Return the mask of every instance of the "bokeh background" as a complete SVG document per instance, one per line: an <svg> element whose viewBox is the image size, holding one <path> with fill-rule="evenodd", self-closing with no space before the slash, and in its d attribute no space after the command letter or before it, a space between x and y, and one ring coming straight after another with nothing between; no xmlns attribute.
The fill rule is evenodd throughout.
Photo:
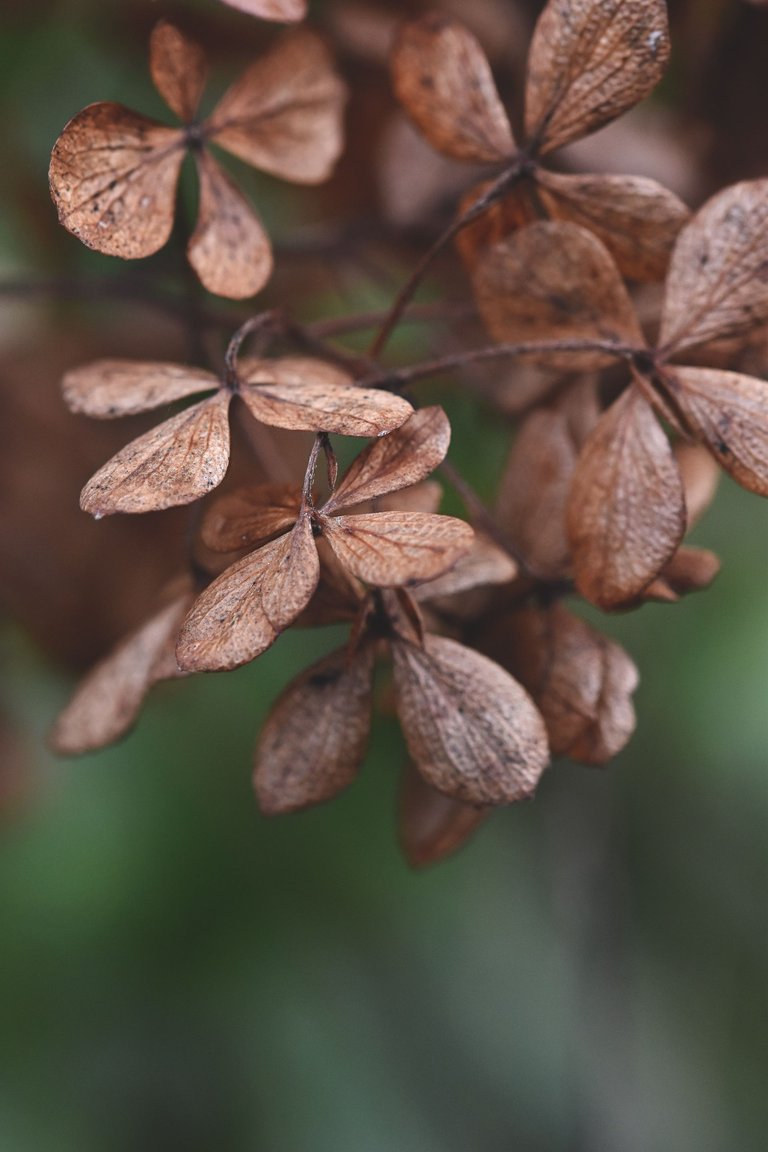
<svg viewBox="0 0 768 1152"><path fill-rule="evenodd" d="M186 522L176 514L94 526L76 510L80 484L135 429L99 427L67 415L57 391L62 369L96 355L192 355L195 333L181 317L212 305L180 279L180 244L131 269L86 251L59 227L45 187L49 149L69 116L94 99L117 99L150 114L165 115L148 81L144 56L147 31L158 14L186 20L215 57L214 93L273 33L212 0L188 3L3 2L0 44L0 611L0 1151L5 1152L675 1152L762 1152L768 1139L768 835L768 505L725 482L695 537L724 560L713 588L674 607L655 606L600 622L631 652L641 671L637 734L606 771L554 763L533 802L495 815L460 854L430 870L414 874L398 852L395 830L397 780L405 749L394 722L381 718L361 780L331 806L270 822L258 814L248 780L254 736L280 686L331 643L325 633L291 632L251 667L159 688L130 739L103 753L63 763L44 750L45 731L84 667L145 612L147 599L179 562ZM674 62L656 104L598 148L605 166L657 175L698 203L721 183L768 173L768 11L739 1L672 3ZM360 5L328 3L313 10L342 39L346 73L364 84L351 112L352 155L320 202L239 169L286 257L269 302L302 284L299 306L315 316L382 306L408 266L401 247L381 245L373 269L350 257L343 284L314 283L307 269L307 222L348 221L365 238L372 195L392 228L399 217L387 198L387 170L367 163L390 107L375 38L352 34L414 4ZM444 396L454 421L455 459L489 495L509 436L498 418L454 390ZM505 52L498 36L511 22L524 30L541 4L481 4L504 83L518 86L524 39Z"/></svg>

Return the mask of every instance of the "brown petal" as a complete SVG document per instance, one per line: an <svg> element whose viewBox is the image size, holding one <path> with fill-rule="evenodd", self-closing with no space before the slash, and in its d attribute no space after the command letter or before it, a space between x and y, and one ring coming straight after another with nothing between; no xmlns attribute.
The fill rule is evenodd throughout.
<svg viewBox="0 0 768 1152"><path fill-rule="evenodd" d="M634 599L671 559L685 531L685 509L682 482L667 439L646 400L633 385L603 415L585 445L573 479L567 517L568 531L577 586L584 596L601 607L611 608Z"/></svg>
<svg viewBox="0 0 768 1152"><path fill-rule="evenodd" d="M688 531L698 521L710 505L716 493L718 483L721 473L716 461L708 450L702 445L679 441L674 446L674 454L682 479L686 505Z"/></svg>
<svg viewBox="0 0 768 1152"><path fill-rule="evenodd" d="M289 685L272 708L261 732L256 751L254 784L261 809L268 814L290 812L329 800L352 783L364 758L370 730L374 660L374 647L368 643L352 654L346 649L337 650L311 666Z"/></svg>
<svg viewBox="0 0 768 1152"><path fill-rule="evenodd" d="M437 513L442 499L443 492L439 482L426 480L392 493L388 493L376 498L375 507L376 511Z"/></svg>
<svg viewBox="0 0 768 1152"><path fill-rule="evenodd" d="M474 534L469 524L452 517L419 513L380 513L322 518L323 534L341 562L351 573L367 583L379 586L396 586L429 579L447 570L471 547Z"/></svg>
<svg viewBox="0 0 768 1152"><path fill-rule="evenodd" d="M241 549L258 547L280 533L293 527L299 517L302 500L301 489L291 485L279 484L264 484L240 488L219 497L206 511L201 524L200 533L205 546L218 553L236 552Z"/></svg>
<svg viewBox="0 0 768 1152"><path fill-rule="evenodd" d="M749 376L717 369L676 367L664 370L664 379L695 435L700 438L721 465L740 484L748 490L764 496L768 495L768 382Z"/></svg>
<svg viewBox="0 0 768 1152"><path fill-rule="evenodd" d="M89 106L69 121L53 148L49 173L51 192L61 223L85 244L103 253L128 258L146 257L165 245L172 229L176 186L184 152L184 140L182 131L170 129L115 103L98 103Z"/></svg>
<svg viewBox="0 0 768 1152"><path fill-rule="evenodd" d="M403 424L413 412L412 406L404 399L384 391L356 387L348 374L324 361L307 358L284 358L274 360L248 361L240 389L240 395L254 417L265 424L296 430L323 431L352 436L377 437Z"/></svg>
<svg viewBox="0 0 768 1152"><path fill-rule="evenodd" d="M482 259L486 250L519 229L541 220L540 205L532 199L532 183L530 179L520 181L501 199L491 204L470 224L460 230L456 237L456 246L470 271L474 268L476 262ZM494 181L484 181L472 188L460 201L458 216L464 216L493 186Z"/></svg>
<svg viewBox="0 0 768 1152"><path fill-rule="evenodd" d="M498 96L487 58L474 35L458 22L438 12L432 12L403 26L396 40L392 57L393 81L397 97L413 121L436 149L455 159L491 163L510 158L516 149L508 119Z"/></svg>
<svg viewBox="0 0 768 1152"><path fill-rule="evenodd" d="M460 848L490 813L489 809L461 803L432 788L410 763L404 773L399 802L399 839L401 848L410 867L419 868L438 862Z"/></svg>
<svg viewBox="0 0 768 1152"><path fill-rule="evenodd" d="M352 463L323 509L327 513L341 507L360 503L410 486L423 480L445 458L450 440L450 425L442 408L435 406L416 411L395 431L369 445Z"/></svg>
<svg viewBox="0 0 768 1152"><path fill-rule="evenodd" d="M589 175L565 175L540 169L536 175L540 200L548 216L556 220L568 220L584 227L598 237L609 251L623 275L641 281L658 281L663 280L676 238L690 214L684 203L675 195L653 180L635 176Z"/></svg>
<svg viewBox="0 0 768 1152"><path fill-rule="evenodd" d="M303 516L290 533L266 545L229 568L203 592L186 618L177 646L179 666L188 671L232 669L251 660L270 647L280 633L292 623L310 600L319 579L319 561L308 516Z"/></svg>
<svg viewBox="0 0 768 1152"><path fill-rule="evenodd" d="M549 0L537 23L529 52L526 90L525 131L539 156L592 132L619 116L650 93L662 76L670 51L665 0Z"/></svg>
<svg viewBox="0 0 768 1152"><path fill-rule="evenodd" d="M514 613L495 626L488 651L506 666L530 692L545 721L553 756L568 756L588 764L601 764L612 758L624 747L636 726L631 697L638 683L637 671L632 661L619 646L558 604L546 609L529 608Z"/></svg>
<svg viewBox="0 0 768 1152"><path fill-rule="evenodd" d="M222 0L223 3L256 17L268 20L290 23L301 20L306 16L307 8L306 0Z"/></svg>
<svg viewBox="0 0 768 1152"><path fill-rule="evenodd" d="M517 566L514 560L496 544L476 533L469 551L459 558L448 572L413 588L411 593L414 599L419 602L454 596L480 587L509 583L517 574Z"/></svg>
<svg viewBox="0 0 768 1152"><path fill-rule="evenodd" d="M299 183L316 184L328 178L342 149L342 112L346 97L345 87L335 73L326 47L316 35L302 30L284 38L269 54L256 62L226 92L202 129L209 138L248 163L281 178Z"/></svg>
<svg viewBox="0 0 768 1152"><path fill-rule="evenodd" d="M142 513L190 503L205 495L221 482L227 470L229 460L228 393L222 391L178 414L130 443L113 457L88 482L81 492L80 507L97 518L117 512Z"/></svg>
<svg viewBox="0 0 768 1152"><path fill-rule="evenodd" d="M368 599L368 594L363 584L350 574L341 564L325 540L321 536L315 540L320 561L320 578L309 604L296 620L296 627L324 627L330 624L354 622L359 619L361 609Z"/></svg>
<svg viewBox="0 0 768 1152"><path fill-rule="evenodd" d="M187 258L204 286L210 292L232 299L242 299L253 295L263 287L271 275L273 263L269 238L252 207L229 177L205 150L195 154L200 183L200 194L197 224L187 246Z"/></svg>
<svg viewBox="0 0 768 1152"><path fill-rule="evenodd" d="M671 354L713 339L736 335L768 320L768 179L734 184L711 198L682 231L673 252L667 283L661 323L660 342Z"/></svg>
<svg viewBox="0 0 768 1152"><path fill-rule="evenodd" d="M127 732L136 720L144 699L151 686L159 680L181 675L174 658L170 668L167 660L168 652L173 653L176 638L184 616L192 601L191 591L187 590L127 638L91 671L79 686L70 702L58 718L49 737L50 747L60 755L77 754L103 747L115 741Z"/></svg>
<svg viewBox="0 0 768 1152"><path fill-rule="evenodd" d="M399 716L410 753L421 773L433 787L455 799L474 804L488 805L512 803L531 794L549 760L544 723L525 690L496 664L480 654L449 639L427 635L423 648L399 641L392 645Z"/></svg>
<svg viewBox="0 0 768 1152"><path fill-rule="evenodd" d="M566 412L559 407L535 409L523 422L516 438L503 476L498 498L499 522L525 559L527 567L540 578L557 579L569 572L569 547L566 530L566 511L568 496L580 446L573 437Z"/></svg>
<svg viewBox="0 0 768 1152"><path fill-rule="evenodd" d="M682 546L656 579L643 591L643 599L656 599L665 602L675 602L688 593L702 590L710 585L720 570L720 562L715 553L705 549Z"/></svg>
<svg viewBox="0 0 768 1152"><path fill-rule="evenodd" d="M204 88L207 76L207 61L203 49L169 22L162 20L153 27L150 39L150 71L154 85L167 104L183 122L188 123L193 120Z"/></svg>
<svg viewBox="0 0 768 1152"><path fill-rule="evenodd" d="M120 360L98 360L71 370L64 375L62 383L64 398L70 411L100 418L107 418L130 415L152 409L201 392L219 387L219 382L213 374L197 368L163 362Z"/></svg>
<svg viewBox="0 0 768 1152"><path fill-rule="evenodd" d="M491 336L497 341L510 343L552 339L592 339L643 346L643 340L635 313L617 269L605 247L593 235L575 224L540 222L528 226L488 250L473 269L473 287L480 314ZM597 352L548 354L546 364L568 369L597 366L612 362L613 357Z"/></svg>

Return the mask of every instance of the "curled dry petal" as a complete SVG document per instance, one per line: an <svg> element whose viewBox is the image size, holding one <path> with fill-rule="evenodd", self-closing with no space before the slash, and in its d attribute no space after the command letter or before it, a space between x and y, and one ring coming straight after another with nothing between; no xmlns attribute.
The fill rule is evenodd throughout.
<svg viewBox="0 0 768 1152"><path fill-rule="evenodd" d="M165 362L158 362L104 359L93 362L68 371L63 378L62 385L65 401L71 411L99 418L108 418L131 415L156 408L204 391L219 388L219 381L214 375L201 369Z"/></svg>
<svg viewBox="0 0 768 1152"><path fill-rule="evenodd" d="M308 668L286 688L272 708L261 732L256 751L253 780L260 807L267 814L290 812L331 799L354 781L365 754L370 730L374 660L374 645L366 644L353 653L344 648L333 652Z"/></svg>
<svg viewBox="0 0 768 1152"><path fill-rule="evenodd" d="M410 763L405 770L400 792L399 807L399 835L400 845L408 863L414 868L421 868L441 860L461 847L489 814L490 810L457 801L432 788Z"/></svg>
<svg viewBox="0 0 768 1152"><path fill-rule="evenodd" d="M151 76L155 87L168 105L184 123L193 121L207 77L207 60L202 48L167 21L161 20L154 27L151 33L149 55Z"/></svg>
<svg viewBox="0 0 768 1152"><path fill-rule="evenodd" d="M768 179L739 183L725 189L710 199L681 232L671 259L662 314L660 344L671 354L707 341L737 335L768 320Z"/></svg>
<svg viewBox="0 0 768 1152"><path fill-rule="evenodd" d="M103 747L117 740L128 731L135 721L147 692L154 683L180 675L173 653L177 634L183 618L192 601L192 591L186 590L121 643L87 675L55 723L49 737L50 747L59 754L77 754Z"/></svg>
<svg viewBox="0 0 768 1152"><path fill-rule="evenodd" d="M553 755L570 757L589 764L601 764L612 758L625 746L635 727L635 717L631 699L638 682L636 666L619 646L556 603L547 609L528 608L512 614L494 628L489 651L521 681L531 694L544 719Z"/></svg>
<svg viewBox="0 0 768 1152"><path fill-rule="evenodd" d="M242 299L253 295L261 289L270 277L273 265L270 241L258 217L249 203L229 177L206 151L198 151L195 157L200 183L200 192L197 223L187 247L188 260L207 291L232 299Z"/></svg>
<svg viewBox="0 0 768 1152"><path fill-rule="evenodd" d="M404 399L384 391L356 387L349 375L340 369L323 361L309 358L284 358L273 360L246 360L246 370L241 373L240 395L254 417L265 424L296 430L323 431L352 436L377 437L403 424L413 412L412 406Z"/></svg>
<svg viewBox="0 0 768 1152"><path fill-rule="evenodd" d="M632 305L618 272L607 250L592 234L577 225L568 223L538 222L525 228L487 250L473 269L473 286L478 308L489 333L496 341L513 343L549 339L584 339L643 346L643 339ZM572 370L575 362L583 368L611 362L612 357L600 352L591 351L547 356L547 363Z"/></svg>
<svg viewBox="0 0 768 1152"><path fill-rule="evenodd" d="M686 524L682 481L667 439L645 398L631 386L603 415L585 445L574 475L567 515L567 525L577 586L584 596L601 607L611 608L633 600L670 560L682 538Z"/></svg>
<svg viewBox="0 0 768 1152"><path fill-rule="evenodd" d="M416 411L395 431L371 444L355 459L324 507L325 514L342 507L360 503L411 486L426 478L446 456L450 440L450 425L442 408L435 406Z"/></svg>
<svg viewBox="0 0 768 1152"><path fill-rule="evenodd" d="M392 72L396 95L410 117L434 147L454 159L491 163L509 159L516 149L508 119L498 96L487 58L474 36L458 22L438 12L432 12L403 26L396 40L392 57Z"/></svg>
<svg viewBox="0 0 768 1152"><path fill-rule="evenodd" d="M748 490L764 496L768 495L768 382L749 376L724 370L675 366L664 370L665 382L695 436L701 440L722 467L740 484Z"/></svg>
<svg viewBox="0 0 768 1152"><path fill-rule="evenodd" d="M263 19L289 23L301 20L305 17L307 10L306 0L221 0L225 4L249 14Z"/></svg>
<svg viewBox="0 0 768 1152"><path fill-rule="evenodd" d="M142 513L190 503L205 495L221 483L228 468L230 447L228 419L229 394L219 393L183 411L130 443L113 457L88 481L81 493L80 507L98 518L115 513Z"/></svg>
<svg viewBox="0 0 768 1152"><path fill-rule="evenodd" d="M319 560L308 516L304 516L298 522L292 532L272 542L236 563L215 580L200 596L185 620L177 646L177 656L180 667L188 671L227 670L248 662L270 647L280 633L292 623L309 602L319 580Z"/></svg>
<svg viewBox="0 0 768 1152"><path fill-rule="evenodd" d="M684 203L675 195L653 180L635 176L589 175L567 175L539 169L536 176L539 199L547 215L554 220L567 220L582 226L599 238L608 250L623 275L641 281L659 281L664 278L675 241L690 214Z"/></svg>
<svg viewBox="0 0 768 1152"><path fill-rule="evenodd" d="M660 0L549 0L537 23L529 52L524 130L540 156L571 141L586 136L619 116L650 93L662 76L670 51L666 4Z"/></svg>
<svg viewBox="0 0 768 1152"><path fill-rule="evenodd" d="M290 34L267 55L254 63L228 90L201 129L208 138L248 163L275 176L298 183L315 184L327 179L342 149L342 113L346 95L345 87L334 71L329 53L322 41L313 33L302 31Z"/></svg>
<svg viewBox="0 0 768 1152"><path fill-rule="evenodd" d="M220 496L205 513L200 528L201 539L206 547L217 553L234 552L247 547L254 548L263 544L273 537L293 527L300 515L302 496L301 489L291 485L277 484L263 484L238 489Z"/></svg>
<svg viewBox="0 0 768 1152"><path fill-rule="evenodd" d="M474 533L469 524L452 517L420 513L380 512L371 514L321 518L323 534L339 560L350 573L367 583L378 586L398 586L429 579L446 571L471 547Z"/></svg>
<svg viewBox="0 0 768 1152"><path fill-rule="evenodd" d="M172 229L176 186L184 152L183 131L167 128L116 103L96 103L86 108L69 121L53 147L49 173L51 192L61 224L88 246L106 254L127 258L146 257L165 245Z"/></svg>
<svg viewBox="0 0 768 1152"><path fill-rule="evenodd" d="M408 748L419 771L433 787L457 800L481 806L512 803L532 794L549 759L546 735L543 720L525 690L507 672L479 653L447 638L426 636L423 648L400 640L392 644L398 711Z"/></svg>

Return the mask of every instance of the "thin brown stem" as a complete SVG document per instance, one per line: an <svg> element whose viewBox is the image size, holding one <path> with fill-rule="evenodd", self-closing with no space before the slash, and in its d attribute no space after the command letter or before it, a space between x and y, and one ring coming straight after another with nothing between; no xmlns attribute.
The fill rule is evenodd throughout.
<svg viewBox="0 0 768 1152"><path fill-rule="evenodd" d="M631 359L637 349L607 340L575 340L532 341L515 344L497 344L469 350L398 369L382 369L379 373L360 380L359 385L367 387L404 387L418 380L456 370L471 364L529 355L545 355L549 353L603 353L619 359Z"/></svg>
<svg viewBox="0 0 768 1152"><path fill-rule="evenodd" d="M501 198L529 171L530 162L519 155L482 196L444 230L422 257L398 294L369 349L368 356L377 361L406 308L435 258L451 240Z"/></svg>

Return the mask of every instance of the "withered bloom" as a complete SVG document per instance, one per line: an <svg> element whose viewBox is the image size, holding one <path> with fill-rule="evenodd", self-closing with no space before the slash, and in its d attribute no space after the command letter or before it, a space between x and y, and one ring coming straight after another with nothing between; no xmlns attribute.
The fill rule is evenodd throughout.
<svg viewBox="0 0 768 1152"><path fill-rule="evenodd" d="M105 419L148 411L208 390L214 392L133 441L113 457L92 477L81 493L81 508L98 517L118 512L141 513L186 504L201 498L220 484L230 463L229 407L237 395L256 419L267 425L294 430L323 431L355 436L378 436L399 426L413 412L409 402L383 391L356 387L349 374L320 360L303 357L289 357L271 360L249 358L219 377L205 370L163 362L97 361L66 373L63 383L64 396L70 410Z"/></svg>
<svg viewBox="0 0 768 1152"><path fill-rule="evenodd" d="M49 173L51 192L63 225L92 249L131 260L150 255L166 244L173 225L176 188L183 159L188 150L194 157L200 181L198 221L187 247L188 260L207 290L231 298L249 298L265 284L272 271L271 242L253 209L207 148L212 143L271 175L300 184L316 184L328 178L342 148L341 117L346 93L322 41L308 30L292 33L236 80L207 118L195 119L208 71L204 51L172 25L162 21L154 27L150 42L150 70L156 89L185 127L172 129L118 104L106 102L92 104L70 120L53 148ZM276 5L286 11L296 5Z"/></svg>
<svg viewBox="0 0 768 1152"><path fill-rule="evenodd" d="M461 210L473 216L480 205L483 217L464 231L459 243L472 264L486 246L540 216L579 223L599 236L625 274L644 281L662 278L674 239L689 212L678 198L653 180L635 176L569 175L549 171L539 163L548 154L605 126L649 94L661 78L670 52L665 0L549 0L537 23L528 57L523 144L519 149L494 84L489 63L474 36L457 21L439 12L430 13L402 27L391 58L395 90L405 110L433 147L453 159L493 165L501 175L468 193Z"/></svg>

